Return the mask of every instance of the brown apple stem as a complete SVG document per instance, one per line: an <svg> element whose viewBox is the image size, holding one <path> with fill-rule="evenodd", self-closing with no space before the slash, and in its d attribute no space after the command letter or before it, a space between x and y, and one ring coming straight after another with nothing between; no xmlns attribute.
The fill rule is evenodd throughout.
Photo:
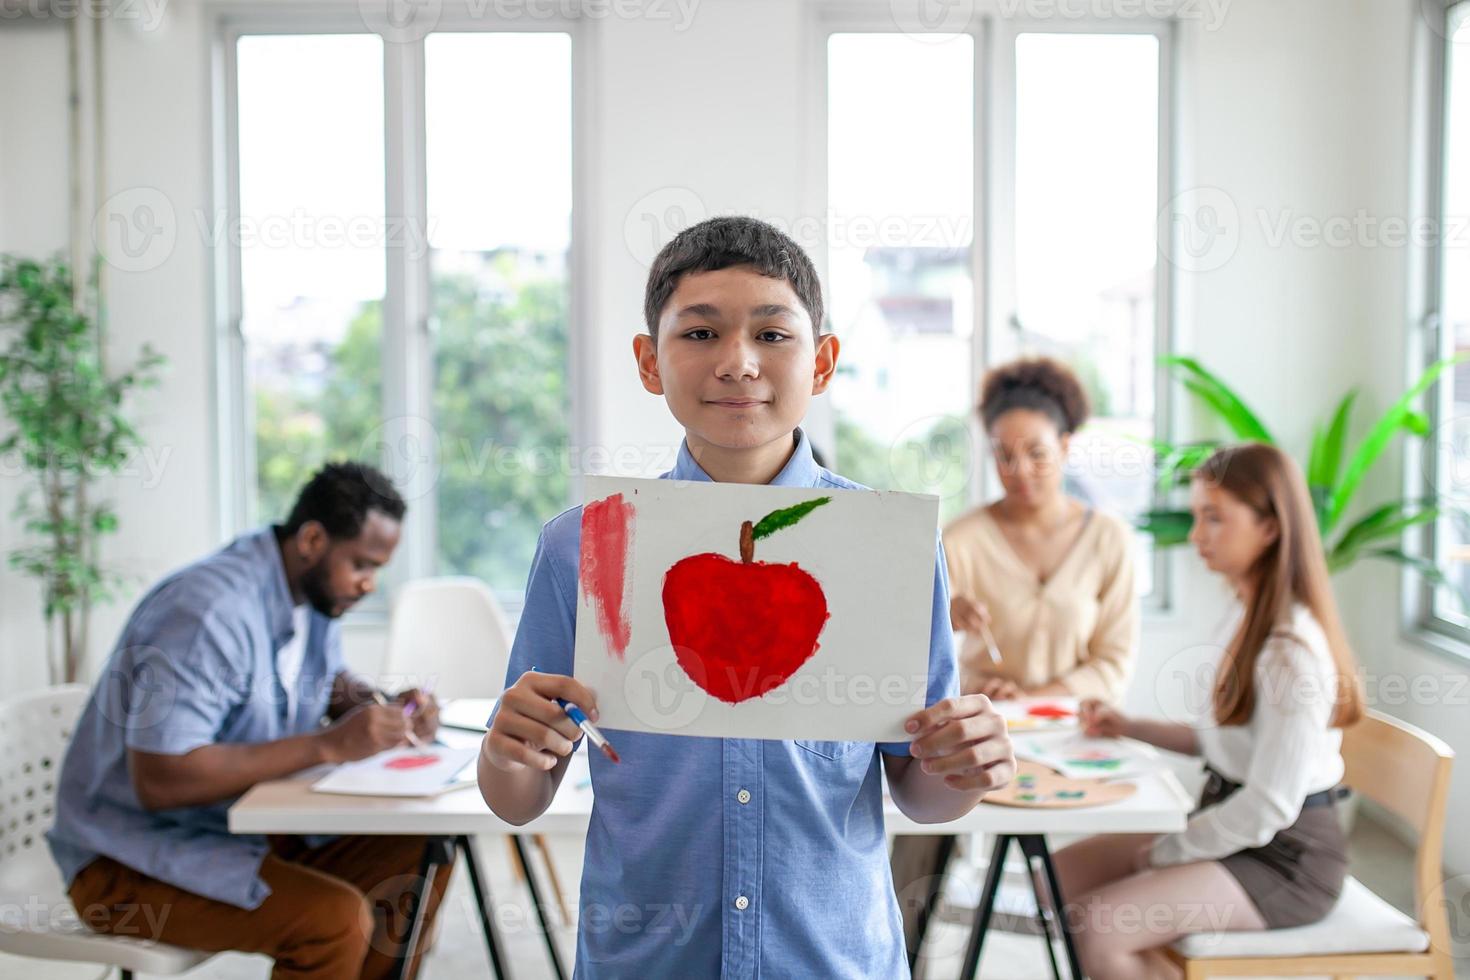
<svg viewBox="0 0 1470 980"><path fill-rule="evenodd" d="M747 564L754 562L754 526L752 521L746 521L742 523L740 535L740 553L742 562Z"/></svg>

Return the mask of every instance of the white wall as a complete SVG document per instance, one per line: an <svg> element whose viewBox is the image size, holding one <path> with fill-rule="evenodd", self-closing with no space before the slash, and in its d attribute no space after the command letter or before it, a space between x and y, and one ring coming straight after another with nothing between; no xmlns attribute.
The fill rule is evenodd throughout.
<svg viewBox="0 0 1470 980"><path fill-rule="evenodd" d="M1359 211L1404 216L1409 206L1411 32L1420 6L1412 0L1233 0L1220 23L1186 19L1179 28L1179 188L1219 188L1237 212L1239 245L1223 266L1179 275L1178 349L1196 354L1238 386L1293 450L1304 451L1312 426L1352 384L1364 386L1357 431L1402 387L1408 259L1402 250L1357 244L1342 248L1272 243L1270 231L1283 216L1322 220ZM646 254L637 234L645 213L660 217L671 205L794 219L807 201L806 57L810 54L801 4L779 0L701 0L687 31L670 21L602 19L591 30L590 135L583 211L591 260L586 280L591 442L614 448L672 446L679 434L660 403L637 385L629 339L640 326ZM157 32L110 24L108 78L110 188L156 187L181 216L180 234L168 261L146 274L112 273L112 339L120 353L149 340L171 359L167 380L143 401L143 433L165 466L156 484L143 475L118 481L122 531L109 543L108 556L134 573L138 585L214 547L210 256L184 216L209 205L208 18L198 2L178 0ZM0 85L37 96L0 100L0 249L44 250L63 244L66 199L58 177L65 146L56 86L61 75L59 41L36 42L0 26ZM1206 645L1224 609L1224 594L1185 551L1176 553L1176 608L1147 623L1132 706L1160 711L1177 704L1181 673L1214 653ZM1396 638L1397 577L1366 567L1343 577L1340 591L1357 646L1370 667L1439 674L1459 668ZM0 569L0 691L42 684L35 587ZM1470 741L1456 710L1425 704L1404 714L1459 743ZM98 616L94 654L103 656L128 607L123 601ZM369 669L381 652L381 635L354 630L348 654ZM1450 835L1451 866L1470 870L1470 834ZM1366 493L1394 493L1395 475L1385 471ZM0 505L9 506L17 480L0 473ZM1455 800L1470 804L1470 778L1461 774ZM1180 404L1180 424L1189 432L1189 406Z"/></svg>

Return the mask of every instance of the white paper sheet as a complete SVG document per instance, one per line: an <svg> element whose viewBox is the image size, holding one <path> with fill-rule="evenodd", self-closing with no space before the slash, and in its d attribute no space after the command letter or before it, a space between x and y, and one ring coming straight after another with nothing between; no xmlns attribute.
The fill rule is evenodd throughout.
<svg viewBox="0 0 1470 980"><path fill-rule="evenodd" d="M1016 758L1033 760L1070 778L1085 779L1109 779L1144 775L1159 771L1164 764L1157 751L1149 744L1129 739L1088 738L1075 731L1013 735Z"/></svg>
<svg viewBox="0 0 1470 980"><path fill-rule="evenodd" d="M905 741L902 720L925 705L936 558L937 497L913 494L589 477L579 580L575 676L598 693L599 728L740 738ZM792 523L757 538L763 517L820 498L828 499ZM742 523L753 524L750 561L742 553ZM606 584L622 568L621 603ZM605 547L625 533L628 540L624 549ZM611 512L619 517L613 532L606 520Z"/></svg>
<svg viewBox="0 0 1470 980"><path fill-rule="evenodd" d="M1079 698L1070 696L1056 697L1027 697L1009 700L998 700L993 702L995 709L1007 722L1009 730L1014 734L1018 732L1068 729L1075 731L1078 727Z"/></svg>
<svg viewBox="0 0 1470 980"><path fill-rule="evenodd" d="M432 744L423 748L409 747L396 748L365 759L340 765L312 786L312 791L337 794L406 797L435 795L473 782L473 773L467 781L460 775L478 756L478 746L454 747Z"/></svg>

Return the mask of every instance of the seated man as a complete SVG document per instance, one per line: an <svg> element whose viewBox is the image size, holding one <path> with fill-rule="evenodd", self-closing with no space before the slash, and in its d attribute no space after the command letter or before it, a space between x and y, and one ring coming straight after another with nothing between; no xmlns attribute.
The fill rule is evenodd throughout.
<svg viewBox="0 0 1470 980"><path fill-rule="evenodd" d="M410 689L391 705L343 665L339 617L375 587L375 575L397 547L405 505L386 477L366 465L344 463L325 466L304 487L286 524L253 531L155 585L133 611L78 724L60 774L56 821L47 838L81 919L98 932L136 936L203 950L263 953L276 959L273 978L373 978L389 976L407 930L405 895L417 876L426 841L420 837L269 838L228 832L228 806L251 786L316 765L361 759L404 742L410 730L430 738L437 727L437 708L430 696ZM450 876L441 867L425 909L432 917Z"/></svg>

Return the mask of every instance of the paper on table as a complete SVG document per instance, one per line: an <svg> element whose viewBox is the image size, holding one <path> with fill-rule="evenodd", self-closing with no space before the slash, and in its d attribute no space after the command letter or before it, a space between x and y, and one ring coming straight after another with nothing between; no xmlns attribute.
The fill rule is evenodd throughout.
<svg viewBox="0 0 1470 980"><path fill-rule="evenodd" d="M486 731L486 723L497 702L498 698L455 698L440 705L439 720L440 726L482 732Z"/></svg>
<svg viewBox="0 0 1470 980"><path fill-rule="evenodd" d="M1010 732L1038 730L1075 729L1078 723L1079 699L1071 696L1057 697L1028 697L1009 700L998 700L993 702L995 709L1006 720Z"/></svg>
<svg viewBox="0 0 1470 980"><path fill-rule="evenodd" d="M1029 759L1050 768L1067 777L1077 779L1113 778L1144 775L1158 771L1163 764L1156 750L1144 743L1126 739L1089 738L1075 732L1055 732L1019 736L1014 739L1014 750L1017 758Z"/></svg>
<svg viewBox="0 0 1470 980"><path fill-rule="evenodd" d="M312 785L312 791L325 793L401 797L430 796L471 783L457 778L465 767L477 758L478 747L454 748L433 743L423 749L409 747L392 749L362 760L340 765L332 772Z"/></svg>

